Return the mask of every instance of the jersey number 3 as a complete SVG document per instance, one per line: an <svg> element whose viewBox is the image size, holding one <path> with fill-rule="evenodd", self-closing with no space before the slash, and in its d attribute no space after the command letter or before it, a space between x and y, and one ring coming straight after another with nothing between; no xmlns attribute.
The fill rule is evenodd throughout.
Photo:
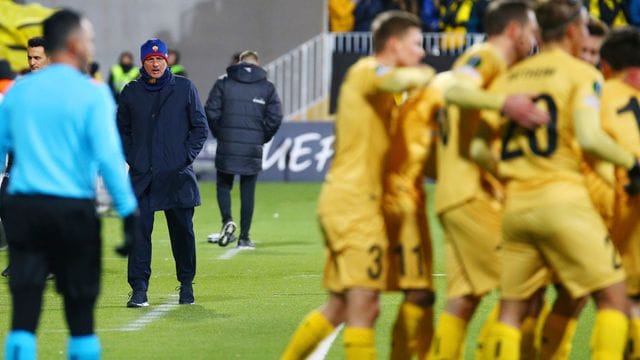
<svg viewBox="0 0 640 360"><path fill-rule="evenodd" d="M540 129L546 129L547 141L546 148L540 145L535 130L524 129L511 120L508 124L502 140L501 160L510 160L524 155L523 149L516 145L509 145L510 141L518 134L522 133L527 136L529 147L532 153L538 156L547 157L551 156L555 152L557 145L557 107L553 99L550 95L544 94L533 98L534 103L543 102L546 106L550 119L548 124Z"/></svg>

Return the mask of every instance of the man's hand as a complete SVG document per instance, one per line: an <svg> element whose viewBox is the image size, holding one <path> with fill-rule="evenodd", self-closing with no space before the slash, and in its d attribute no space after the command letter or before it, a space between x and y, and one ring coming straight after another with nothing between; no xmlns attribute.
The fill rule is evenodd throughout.
<svg viewBox="0 0 640 360"><path fill-rule="evenodd" d="M123 242L120 246L116 248L116 253L124 257L128 256L132 249L135 242L138 241L139 227L139 211L136 209L135 211L125 218L123 220L123 232L124 238Z"/></svg>
<svg viewBox="0 0 640 360"><path fill-rule="evenodd" d="M637 159L632 168L629 169L627 173L628 174L629 182L624 188L627 193L632 196L636 195L640 193L640 166Z"/></svg>
<svg viewBox="0 0 640 360"><path fill-rule="evenodd" d="M549 121L549 115L547 112L537 108L531 98L526 95L509 95L506 99L502 109L501 110L503 114L514 121L519 125L527 129L533 129L539 126L547 124Z"/></svg>

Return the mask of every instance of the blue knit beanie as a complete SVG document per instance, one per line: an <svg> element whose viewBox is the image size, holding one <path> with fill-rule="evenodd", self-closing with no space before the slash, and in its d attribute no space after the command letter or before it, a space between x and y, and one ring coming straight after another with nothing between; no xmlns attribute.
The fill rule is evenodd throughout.
<svg viewBox="0 0 640 360"><path fill-rule="evenodd" d="M141 46L140 51L140 57L142 62L144 63L145 59L151 56L158 56L163 57L168 62L168 49L165 43L159 39L149 39Z"/></svg>

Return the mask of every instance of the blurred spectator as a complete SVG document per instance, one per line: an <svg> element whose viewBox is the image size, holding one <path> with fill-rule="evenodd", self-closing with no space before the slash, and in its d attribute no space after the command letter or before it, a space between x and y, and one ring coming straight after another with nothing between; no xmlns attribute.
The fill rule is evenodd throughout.
<svg viewBox="0 0 640 360"><path fill-rule="evenodd" d="M591 16L592 16L601 20L610 27L624 26L630 23L629 19L630 7L630 2L637 2L637 0L633 1L623 0L585 0L585 5L587 5ZM639 5L635 5L636 8Z"/></svg>
<svg viewBox="0 0 640 360"><path fill-rule="evenodd" d="M590 17L588 25L589 36L585 38L582 47L581 58L585 61L597 67L600 62L600 49L605 38L608 32L608 28L606 24L598 19L593 17Z"/></svg>
<svg viewBox="0 0 640 360"><path fill-rule="evenodd" d="M10 65L8 61L4 59L0 59L0 102L2 97L13 83L16 76L16 74L11 70Z"/></svg>
<svg viewBox="0 0 640 360"><path fill-rule="evenodd" d="M120 94L125 85L139 77L139 69L134 66L132 53L128 51L120 53L119 63L112 66L109 78L109 85L117 102Z"/></svg>
<svg viewBox="0 0 640 360"><path fill-rule="evenodd" d="M234 52L236 53L232 54L230 61L229 66L234 65L240 62L240 56L242 52Z"/></svg>
<svg viewBox="0 0 640 360"><path fill-rule="evenodd" d="M637 27L640 27L640 0L629 0L629 10L628 19L631 24Z"/></svg>
<svg viewBox="0 0 640 360"><path fill-rule="evenodd" d="M187 73L184 67L180 62L180 54L178 50L173 49L169 49L168 54L168 64L172 73L175 75L183 76L184 77L188 77Z"/></svg>
<svg viewBox="0 0 640 360"><path fill-rule="evenodd" d="M329 0L330 31L335 32L348 32L353 30L355 20L354 15L354 11L356 7L356 0Z"/></svg>
<svg viewBox="0 0 640 360"><path fill-rule="evenodd" d="M466 27L468 33L484 33L483 21L485 12L487 7L491 0L476 0L473 6L471 14Z"/></svg>
<svg viewBox="0 0 640 360"><path fill-rule="evenodd" d="M379 14L385 11L398 8L389 0L359 0L354 11L354 31L370 31L373 19Z"/></svg>
<svg viewBox="0 0 640 360"><path fill-rule="evenodd" d="M431 0L423 0L419 15L423 23L423 30L426 32L439 32L439 12L436 4Z"/></svg>
<svg viewBox="0 0 640 360"><path fill-rule="evenodd" d="M48 55L45 51L45 41L43 37L37 36L38 37L33 37L28 40L27 53L27 58L30 71L35 71L39 70L48 65L50 61Z"/></svg>
<svg viewBox="0 0 640 360"><path fill-rule="evenodd" d="M99 69L99 63L92 61L89 65L88 74L94 79L98 81L103 81L102 75L100 74Z"/></svg>

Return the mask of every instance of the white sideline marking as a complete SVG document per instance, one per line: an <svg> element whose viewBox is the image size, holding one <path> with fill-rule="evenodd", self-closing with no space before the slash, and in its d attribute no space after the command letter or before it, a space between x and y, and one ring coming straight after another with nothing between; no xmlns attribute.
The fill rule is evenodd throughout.
<svg viewBox="0 0 640 360"><path fill-rule="evenodd" d="M224 253L218 257L218 259L223 260L228 260L234 257L237 253L241 251L241 249L236 247L233 248L228 250Z"/></svg>
<svg viewBox="0 0 640 360"><path fill-rule="evenodd" d="M317 346L313 353L311 353L305 360L324 360L326 357L333 343L343 328L345 324L340 324L336 329Z"/></svg>
<svg viewBox="0 0 640 360"><path fill-rule="evenodd" d="M148 325L166 314L174 309L179 306L176 302L178 295L170 295L170 302L165 303L156 307L156 308L149 312L143 315L136 320L120 328L116 330L120 331L137 331L141 330Z"/></svg>

